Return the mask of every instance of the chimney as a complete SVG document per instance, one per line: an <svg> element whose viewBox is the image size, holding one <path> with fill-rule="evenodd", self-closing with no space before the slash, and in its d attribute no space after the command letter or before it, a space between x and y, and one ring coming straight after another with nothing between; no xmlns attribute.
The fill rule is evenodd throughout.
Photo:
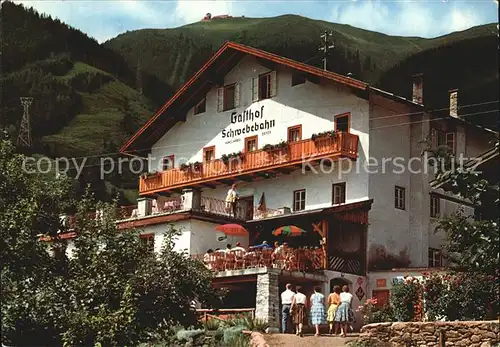
<svg viewBox="0 0 500 347"><path fill-rule="evenodd" d="M412 101L419 104L423 105L424 100L423 99L423 74L421 73L412 76L413 82L413 88Z"/></svg>
<svg viewBox="0 0 500 347"><path fill-rule="evenodd" d="M458 118L458 89L452 89L454 90L449 90L449 116Z"/></svg>

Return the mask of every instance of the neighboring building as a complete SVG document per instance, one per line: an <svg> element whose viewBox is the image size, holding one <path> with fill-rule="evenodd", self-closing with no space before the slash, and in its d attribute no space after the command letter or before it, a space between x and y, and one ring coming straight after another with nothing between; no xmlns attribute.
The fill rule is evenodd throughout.
<svg viewBox="0 0 500 347"><path fill-rule="evenodd" d="M473 213L473 207L430 186L433 174L426 172L412 173L407 169L416 171L423 147L421 141L430 135L435 145L446 145L470 158L488 151L495 133L466 122L454 106L455 91L450 93L451 107L450 114L442 118L424 108L422 76L415 76L414 101L408 100L372 87L363 82L243 45L228 42L120 149L123 154L151 157L149 174L140 178L139 189L141 197L130 217L118 222L119 228L139 227L156 251L160 248L162 235L170 224L183 231L175 246L197 257L210 248L225 248L226 243L241 242L244 247L265 241L285 240L293 247L306 246L314 248L294 252L293 265L265 267L257 260L242 260L236 270L218 269L215 285L230 287L234 295L227 299L227 306L255 307L257 317L268 319L272 327L279 327L279 292L287 282L302 283L310 290L315 285L321 285L327 293L334 284L349 284L355 297L354 307L371 295L380 272L398 268L442 267L444 262L439 252L444 237L434 232L435 219L464 205ZM226 223L239 223L249 231L249 237L225 238L214 227ZM229 216L224 199L232 183L237 183L240 196L236 216ZM274 238L272 230L285 225L294 225L306 231L304 237ZM401 165L408 168L401 173Z"/></svg>
<svg viewBox="0 0 500 347"><path fill-rule="evenodd" d="M225 19L232 18L232 16L226 14L224 15L212 16L211 13L207 13L202 19L201 21L208 21L221 19Z"/></svg>

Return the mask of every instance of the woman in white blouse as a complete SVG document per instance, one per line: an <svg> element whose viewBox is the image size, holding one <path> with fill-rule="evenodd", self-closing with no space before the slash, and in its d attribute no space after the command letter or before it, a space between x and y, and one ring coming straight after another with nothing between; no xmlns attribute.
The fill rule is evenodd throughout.
<svg viewBox="0 0 500 347"><path fill-rule="evenodd" d="M337 309L335 315L335 322L338 322L340 324L341 332L341 337L345 337L347 332L347 327L354 319L354 315L352 309L352 300L353 296L349 292L349 288L346 284L342 288L342 292L340 295L340 304Z"/></svg>

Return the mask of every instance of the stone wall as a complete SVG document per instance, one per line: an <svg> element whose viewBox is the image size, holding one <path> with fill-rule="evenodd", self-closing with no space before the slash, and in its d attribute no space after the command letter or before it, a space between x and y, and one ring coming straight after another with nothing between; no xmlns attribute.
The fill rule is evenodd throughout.
<svg viewBox="0 0 500 347"><path fill-rule="evenodd" d="M269 325L270 332L279 332L280 324L279 319L279 307L280 303L279 292L279 282L278 271L273 269L268 269L268 272L257 276L257 283L256 306L255 317L267 321Z"/></svg>
<svg viewBox="0 0 500 347"><path fill-rule="evenodd" d="M500 339L500 325L498 321L457 321L455 322L415 322L393 323L379 323L369 324L362 327L360 336L360 340L370 342L375 346L395 346L421 347L428 346L443 347L453 346L476 347L491 347L498 346Z"/></svg>

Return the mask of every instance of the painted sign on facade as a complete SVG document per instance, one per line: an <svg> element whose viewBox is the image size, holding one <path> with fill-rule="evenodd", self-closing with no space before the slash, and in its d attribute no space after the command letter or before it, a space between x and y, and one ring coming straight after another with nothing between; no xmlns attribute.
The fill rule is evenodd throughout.
<svg viewBox="0 0 500 347"><path fill-rule="evenodd" d="M261 106L260 110L246 110L238 115L236 112L231 113L231 128L222 130L222 138L232 138L240 136L244 136L253 133L257 131L269 131L270 129L275 127L275 120L264 119L264 106ZM243 123L247 123L244 126Z"/></svg>

